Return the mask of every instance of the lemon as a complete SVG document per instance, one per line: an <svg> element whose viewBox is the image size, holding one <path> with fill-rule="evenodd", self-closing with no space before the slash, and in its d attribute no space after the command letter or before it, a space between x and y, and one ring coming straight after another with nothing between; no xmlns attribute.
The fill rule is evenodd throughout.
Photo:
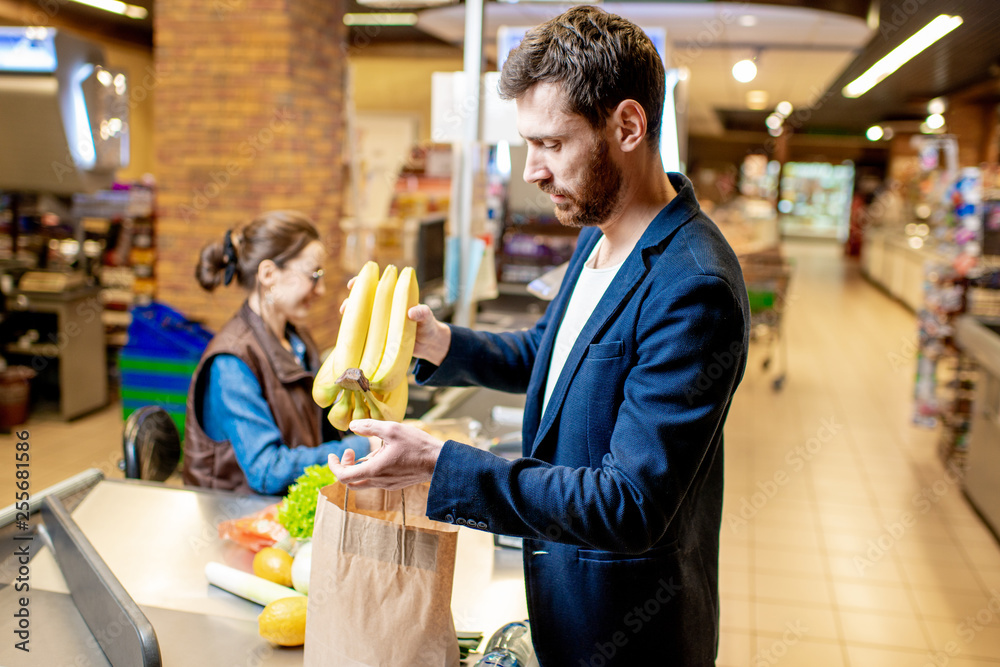
<svg viewBox="0 0 1000 667"><path fill-rule="evenodd" d="M252 568L255 575L283 586L289 587L292 585L291 570L293 559L289 553L281 549L273 547L265 547L256 554L253 560Z"/></svg>
<svg viewBox="0 0 1000 667"><path fill-rule="evenodd" d="M259 632L260 636L273 643L282 646L298 646L304 644L308 598L298 596L278 599L266 605L258 618Z"/></svg>

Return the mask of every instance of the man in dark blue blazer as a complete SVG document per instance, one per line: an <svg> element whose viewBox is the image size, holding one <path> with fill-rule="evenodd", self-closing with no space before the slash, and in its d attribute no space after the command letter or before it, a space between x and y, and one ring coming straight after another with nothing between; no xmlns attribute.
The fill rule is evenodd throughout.
<svg viewBox="0 0 1000 667"><path fill-rule="evenodd" d="M426 306L411 308L410 317L418 322L417 381L437 385L474 385L527 394L523 428L523 457L513 462L456 441L441 442L410 426L363 420L351 424L357 434L382 437L385 446L364 462L331 457L330 467L342 482L398 488L430 479L428 517L524 539L524 567L533 640L542 667L660 666L701 667L716 663L719 621L718 560L723 491L723 425L747 358L749 310L739 262L715 225L701 212L689 181L682 174L664 174L658 150L664 88L664 68L647 36L633 23L591 7L577 7L531 31L505 61L500 93L517 101L519 131L529 146L524 178L550 195L561 223L583 228L560 291L533 329L494 335L436 322Z"/></svg>

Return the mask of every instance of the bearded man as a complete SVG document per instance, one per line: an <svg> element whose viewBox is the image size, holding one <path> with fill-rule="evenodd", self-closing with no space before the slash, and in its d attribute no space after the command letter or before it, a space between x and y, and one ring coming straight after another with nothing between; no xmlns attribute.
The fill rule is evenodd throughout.
<svg viewBox="0 0 1000 667"><path fill-rule="evenodd" d="M582 228L561 289L541 319L530 330L493 334L438 323L424 304L409 310L417 322L416 381L436 385L474 385L527 394L523 425L523 458L512 461L455 441L441 442L410 426L366 420L351 423L354 433L383 438L385 446L362 462L346 451L343 462L331 455L330 468L344 484L398 488L429 480L428 518L523 538L525 581L533 640L541 667L577 667L663 665L698 667L716 664L719 625L718 560L723 491L723 426L747 359L749 308L739 263L718 229L701 211L689 180L681 174L665 174L658 149L664 94L664 66L648 37L633 23L592 7L576 7L529 32L504 63L500 94L516 101L518 130L528 144L524 178L551 196L560 223Z"/></svg>

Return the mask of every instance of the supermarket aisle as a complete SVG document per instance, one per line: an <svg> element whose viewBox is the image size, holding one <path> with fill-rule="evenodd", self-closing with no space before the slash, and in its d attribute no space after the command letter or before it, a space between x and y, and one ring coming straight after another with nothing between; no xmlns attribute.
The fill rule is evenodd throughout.
<svg viewBox="0 0 1000 667"><path fill-rule="evenodd" d="M727 485L723 529L721 666L900 667L932 665L966 666L1000 664L1000 549L967 504L958 485L936 459L936 433L910 426L915 326L913 315L864 281L841 257L839 246L798 241L786 247L796 263L785 322L789 348L788 378L780 394L771 389L769 375L759 367L760 351L756 348L727 425Z"/></svg>
<svg viewBox="0 0 1000 667"><path fill-rule="evenodd" d="M754 348L747 376L734 405L727 427L727 483L722 556L722 640L719 667L778 665L820 667L970 667L1000 663L1000 551L935 457L936 433L910 426L915 326L913 315L868 284L842 260L838 246L813 243L789 244L789 253L797 262L785 324L789 347L788 379L780 394L771 390L771 375L759 368L760 349ZM32 416L32 488L38 490L91 466L119 478L121 407L116 406L68 425L45 415ZM13 461L13 437L0 436L0 456ZM13 477L0 478L0 495L13 499Z"/></svg>

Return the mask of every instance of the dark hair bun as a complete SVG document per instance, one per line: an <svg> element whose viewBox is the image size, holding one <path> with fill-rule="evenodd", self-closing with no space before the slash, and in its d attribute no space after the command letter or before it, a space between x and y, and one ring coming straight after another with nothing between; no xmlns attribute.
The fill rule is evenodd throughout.
<svg viewBox="0 0 1000 667"><path fill-rule="evenodd" d="M208 243L202 248L199 261L196 267L195 276L202 288L210 292L219 286L223 280L225 268L223 245L221 241Z"/></svg>

